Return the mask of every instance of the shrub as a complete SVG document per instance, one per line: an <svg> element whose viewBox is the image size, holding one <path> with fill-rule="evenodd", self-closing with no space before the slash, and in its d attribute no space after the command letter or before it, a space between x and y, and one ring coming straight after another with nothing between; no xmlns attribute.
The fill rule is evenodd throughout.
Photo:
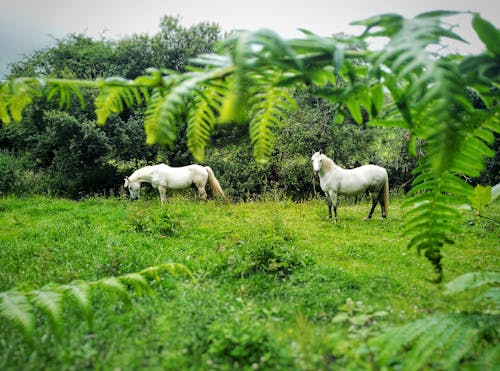
<svg viewBox="0 0 500 371"><path fill-rule="evenodd" d="M308 255L297 251L292 244L280 237L270 235L240 242L226 253L225 261L222 264L221 269L216 271L228 272L234 277L246 277L257 274L265 274L276 278L283 279L289 276L295 271L304 267L312 263L312 258Z"/></svg>
<svg viewBox="0 0 500 371"><path fill-rule="evenodd" d="M204 356L206 358L206 363L210 368L223 369L274 369L279 368L290 369L293 365L293 360L283 347L282 347L262 321L252 321L244 314L236 313L236 316L229 320L219 321L212 324L209 329L208 348Z"/></svg>

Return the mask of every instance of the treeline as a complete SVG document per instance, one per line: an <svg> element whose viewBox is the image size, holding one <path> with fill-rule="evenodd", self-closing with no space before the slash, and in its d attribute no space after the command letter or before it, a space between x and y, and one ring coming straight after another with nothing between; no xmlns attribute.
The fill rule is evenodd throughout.
<svg viewBox="0 0 500 371"><path fill-rule="evenodd" d="M104 127L97 125L92 103L96 93L90 90L84 92L85 107L75 98L69 106L60 104L57 96L52 99L39 98L28 107L21 123L0 126L0 194L42 194L78 198L94 194L116 194L120 192L123 178L137 168L151 163L164 162L172 166L180 166L195 162L187 149L182 121L179 125L180 134L174 148L146 145L144 129L144 108L140 106L124 110L121 114L111 116ZM368 163L377 164L388 168L392 191L407 190L411 181L411 171L419 159L407 157L407 134L399 129L390 130L357 123L348 117L339 118L335 105L314 96L307 90L293 92L299 108L290 112L281 129L276 134L275 153L267 167L261 167L254 161L246 125L221 125L217 127L205 157L205 163L213 168L226 192L235 200L256 198L266 193L297 199L310 197L314 191L310 159L311 151L321 149L343 166L349 168ZM160 30L155 36L135 35L116 41L104 39L96 40L84 35L70 35L56 42L54 46L34 52L31 56L11 65L8 78L20 76L40 76L77 79L92 79L116 76L132 79L145 73L146 68L153 66L183 72L191 57L215 50L225 37L217 24L201 23L188 28L182 26L178 18L165 16L160 23ZM495 184L500 179L491 179L491 174L498 174L498 158L491 162L484 176L486 183Z"/></svg>

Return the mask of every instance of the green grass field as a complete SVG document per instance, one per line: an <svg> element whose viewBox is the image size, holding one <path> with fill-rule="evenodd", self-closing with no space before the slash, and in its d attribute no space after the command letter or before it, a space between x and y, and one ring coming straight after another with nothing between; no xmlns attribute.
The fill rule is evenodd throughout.
<svg viewBox="0 0 500 371"><path fill-rule="evenodd" d="M45 313L35 310L36 324L33 343L26 341L20 329L7 319L0 316L0 370L37 369L251 369L319 369L372 368L375 362L366 341L389 327L396 326L436 313L475 312L488 310L487 304L473 300L475 293L444 295L443 285L432 284L433 268L425 258L406 248L407 241L403 235L403 211L398 200L392 201L387 220L380 219L379 208L371 221L363 222L370 205L340 205L338 225L328 220L326 203L318 200L300 203L269 201L235 204L197 202L183 195L170 198L168 204L162 207L157 198L132 202L122 199L102 198L74 201L34 197L0 199L0 292L16 289L28 291L50 284L65 284L77 281L93 281L140 271L148 267L170 262L184 264L195 277L163 273L159 282L151 281L153 295L140 295L130 288L127 301L99 291L92 296L93 319L91 328L76 306L64 305L62 329L55 331ZM456 245L443 247L445 282L467 272L478 271L498 271L500 224L469 215L464 220L461 234L455 236ZM487 209L487 214L498 218L500 207L498 201ZM489 341L498 349L497 332ZM463 362L473 360L478 355L468 354Z"/></svg>

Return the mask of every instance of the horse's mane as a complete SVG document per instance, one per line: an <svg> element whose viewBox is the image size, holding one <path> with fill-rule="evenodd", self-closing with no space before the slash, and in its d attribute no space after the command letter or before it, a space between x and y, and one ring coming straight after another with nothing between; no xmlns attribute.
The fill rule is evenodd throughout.
<svg viewBox="0 0 500 371"><path fill-rule="evenodd" d="M334 168L334 167L338 167L333 160L324 154L322 154L323 166L325 169L326 170L330 170Z"/></svg>
<svg viewBox="0 0 500 371"><path fill-rule="evenodd" d="M147 166L140 168L133 172L129 178L132 182L133 181L137 179L142 178L149 174L150 173L153 166L147 165L149 166Z"/></svg>

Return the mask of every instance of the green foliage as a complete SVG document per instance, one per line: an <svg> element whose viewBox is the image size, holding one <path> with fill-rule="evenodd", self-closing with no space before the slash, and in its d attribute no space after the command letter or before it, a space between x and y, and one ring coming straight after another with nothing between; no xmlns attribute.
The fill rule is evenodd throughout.
<svg viewBox="0 0 500 371"><path fill-rule="evenodd" d="M492 202L492 186L484 187L478 184L474 189L474 193L470 196L469 200L471 207L476 211L477 215L481 215L484 207L488 205L488 204Z"/></svg>
<svg viewBox="0 0 500 371"><path fill-rule="evenodd" d="M236 317L228 321L216 322L210 325L208 340L208 345L205 357L207 357L207 365L212 368L229 369L239 368L248 369L260 368L269 369L273 369L277 367L290 367L294 364L291 359L287 357L279 341L275 340L271 332L263 322L259 321L251 321L245 313L236 313Z"/></svg>
<svg viewBox="0 0 500 371"><path fill-rule="evenodd" d="M345 303L345 305L339 307L340 312L332 319L332 322L337 323L347 322L351 326L355 326L350 329L359 328L365 326L371 323L377 319L387 316L389 313L385 311L376 311L369 307L366 307L362 301L355 302L350 298L348 298Z"/></svg>
<svg viewBox="0 0 500 371"><path fill-rule="evenodd" d="M130 273L120 276L103 278L97 281L83 282L72 282L68 284L60 285L51 284L45 286L41 289L23 290L14 289L0 293L0 315L19 327L30 342L32 342L35 328L35 308L41 310L48 318L57 334L64 322L63 313L63 303L75 303L90 323L93 308L90 297L97 292L106 292L113 302L118 297L126 301L130 300L128 288L132 288L139 296L145 293L152 294L153 292L145 276L158 281L161 273L166 271L175 276L181 274L193 278L192 274L188 268L181 264L171 263L164 263L159 265L146 268L136 273Z"/></svg>
<svg viewBox="0 0 500 371"><path fill-rule="evenodd" d="M393 367L397 364L402 364L402 369L407 370L419 369L431 365L440 369L456 368L467 354L478 351L486 355L485 350L480 347L484 335L487 331L493 329L493 323L480 316L474 315L469 316L457 314L436 314L395 329L373 339L370 344L378 355L379 364ZM401 353L406 346L410 350L401 357ZM476 367L480 366L483 361L479 360Z"/></svg>
<svg viewBox="0 0 500 371"><path fill-rule="evenodd" d="M494 286L489 289L479 296L478 296L476 300L482 300L486 299L490 300L495 304L497 311L500 309L500 292L499 288L500 280L500 274L497 272L470 272L472 273L467 273L458 277L446 284L446 294L455 294L477 288L486 285Z"/></svg>
<svg viewBox="0 0 500 371"><path fill-rule="evenodd" d="M465 313L435 314L397 328L386 331L381 335L370 340L369 344L380 365L392 367L401 367L405 370L421 369L427 366L442 369L454 369L467 366L480 369L490 369L499 358L498 346L499 336L497 327L499 302L498 287L493 295L492 288L475 299L480 300L495 298L496 312L472 313ZM477 272L461 275L446 285L448 295L470 290L488 284L498 285L500 283L499 274L495 272ZM471 362L467 359L470 354L479 354L478 360Z"/></svg>
<svg viewBox="0 0 500 371"><path fill-rule="evenodd" d="M97 122L100 124L104 124L107 120L110 114L115 113L119 113L123 111L125 107L130 107L135 103L139 104L142 102L141 93L148 99L148 91L145 89L140 89L133 87L127 88L119 86L116 87L112 85L106 85L106 87L101 90L95 100L96 113L97 117ZM106 80L107 83L117 82L115 77L113 80L109 79Z"/></svg>
<svg viewBox="0 0 500 371"><path fill-rule="evenodd" d="M224 94L218 91L217 87L199 90L194 94L188 114L186 134L187 142L187 147L196 159L203 161L205 153L205 148L209 141L217 121L217 113L221 108L221 98Z"/></svg>
<svg viewBox="0 0 500 371"><path fill-rule="evenodd" d="M291 107L297 107L295 102L288 92L281 88L271 87L255 93L249 98L248 103L250 107L249 112L250 119L249 126L249 137L254 149L254 157L258 163L266 164L271 156L274 145L274 141L273 128L280 128L284 119L291 109Z"/></svg>
<svg viewBox="0 0 500 371"><path fill-rule="evenodd" d="M300 253L284 240L278 237L266 236L268 238L260 239L257 241L252 240L248 241L242 241L225 253L224 260L219 273L226 272L230 272L233 277L248 277L260 273L281 279L285 279L299 269L304 267L312 262L311 257L305 254Z"/></svg>

